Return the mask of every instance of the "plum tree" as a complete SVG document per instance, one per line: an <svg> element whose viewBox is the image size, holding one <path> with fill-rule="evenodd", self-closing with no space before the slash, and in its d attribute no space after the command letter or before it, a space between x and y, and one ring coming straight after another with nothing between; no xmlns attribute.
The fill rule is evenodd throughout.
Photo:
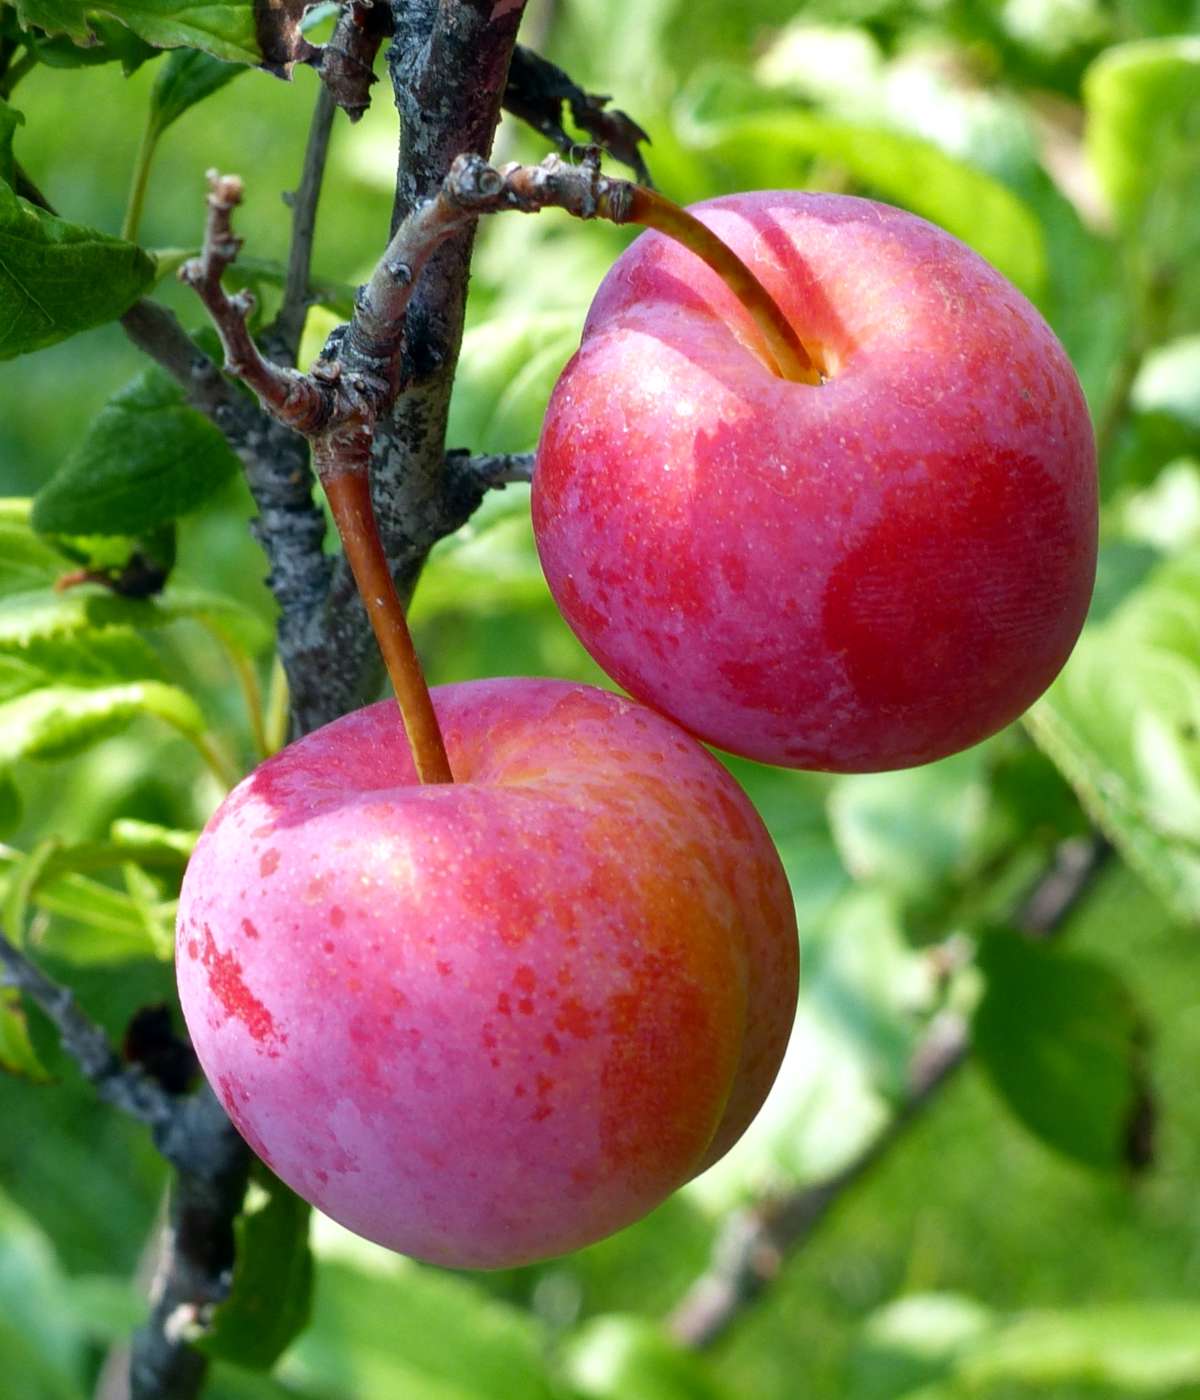
<svg viewBox="0 0 1200 1400"><path fill-rule="evenodd" d="M592 304L580 348L555 387L541 435L534 481L534 527L543 568L560 609L594 658L631 693L723 749L779 765L840 771L880 770L921 764L976 743L1019 716L1061 669L1082 626L1094 579L1097 527L1095 452L1086 404L1067 355L1035 307L972 250L914 215L860 198L789 192L732 195L697 206L694 212L743 258L774 297L823 374L822 384L795 382L772 371L760 332L725 284L686 248L654 231L642 235L611 269Z"/></svg>
<svg viewBox="0 0 1200 1400"><path fill-rule="evenodd" d="M434 692L454 782L421 785L393 703L385 702L347 716L288 747L238 786L212 818L189 865L180 900L177 965L182 1006L202 1066L240 1132L274 1172L333 1217L377 1242L446 1266L501 1268L576 1249L638 1218L733 1145L763 1102L786 1046L797 995L796 929L788 884L767 831L732 777L678 727L640 705L588 687L541 679L467 683Z"/></svg>

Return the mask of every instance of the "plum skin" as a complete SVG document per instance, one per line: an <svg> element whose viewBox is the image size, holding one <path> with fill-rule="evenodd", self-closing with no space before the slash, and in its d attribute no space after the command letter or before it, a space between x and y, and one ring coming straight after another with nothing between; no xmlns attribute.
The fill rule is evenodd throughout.
<svg viewBox="0 0 1200 1400"><path fill-rule="evenodd" d="M782 381L764 366L757 332L721 281L686 249L657 233L643 234L612 267L592 304L581 345L553 391L538 448L533 491L534 534L549 587L568 622L600 666L629 692L715 746L771 764L835 771L885 770L928 762L974 744L1011 722L1045 689L1066 660L1082 625L1094 581L1097 533L1095 449L1086 404L1066 353L1036 309L983 259L946 233L903 210L848 196L763 191L719 198L692 209L751 265L829 375L820 387Z"/></svg>
<svg viewBox="0 0 1200 1400"><path fill-rule="evenodd" d="M501 1268L569 1252L633 1222L730 1147L754 1115L774 1078L792 1025L797 991L796 929L788 883L766 830L735 781L690 737L648 709L610 693L558 681L508 680L447 686L433 692L456 782L419 786L394 703L362 709L289 746L236 787L206 827L184 877L177 927L177 972L184 1015L204 1072L251 1148L295 1190L354 1231L398 1251L450 1267Z"/></svg>

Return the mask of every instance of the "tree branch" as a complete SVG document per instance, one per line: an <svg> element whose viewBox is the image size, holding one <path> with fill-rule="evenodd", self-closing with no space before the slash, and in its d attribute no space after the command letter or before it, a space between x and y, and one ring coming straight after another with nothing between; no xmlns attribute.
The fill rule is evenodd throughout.
<svg viewBox="0 0 1200 1400"><path fill-rule="evenodd" d="M445 478L445 425L461 339L472 231L468 224L441 245L411 296L395 382L403 386L385 419L376 425L371 474L372 499L392 573L402 597L409 597L431 545L463 524L482 497ZM394 0L387 27L381 23L388 7L377 5L381 28L393 29L388 61L401 125L393 231L423 199L435 193L459 152L490 150L522 5L502 6L459 0ZM312 611L289 676L295 731L303 733L377 697L382 675L378 651L345 558L335 561L324 602ZM361 64L376 31L372 29L349 45ZM360 92L365 103L365 70L359 66ZM341 28L349 43L351 18Z"/></svg>
<svg viewBox="0 0 1200 1400"><path fill-rule="evenodd" d="M446 466L447 488L451 493L479 490L481 495L492 489L502 489L508 484L532 482L535 457L535 453L505 454L471 454L465 450L452 450L447 453Z"/></svg>
<svg viewBox="0 0 1200 1400"><path fill-rule="evenodd" d="M49 979L0 929L0 962L4 969L3 984L16 988L44 1013L57 1030L63 1048L95 1088L99 1097L159 1134L167 1131L176 1112L176 1100L139 1067L123 1064L104 1031L80 1009L70 989Z"/></svg>
<svg viewBox="0 0 1200 1400"><path fill-rule="evenodd" d="M957 1013L944 1012L935 1017L909 1064L907 1097L882 1131L848 1164L833 1176L734 1212L718 1232L708 1269L690 1288L666 1320L667 1329L679 1344L698 1349L709 1346L722 1336L777 1277L788 1257L800 1248L844 1193L868 1174L927 1109L970 1055L969 1022ZM1093 882L1111 849L1100 839L1062 842L1050 867L1027 895L1014 922L1028 935L1040 938L1054 937Z"/></svg>
<svg viewBox="0 0 1200 1400"><path fill-rule="evenodd" d="M300 342L310 302L310 274L317 208L320 196L332 127L337 104L331 89L323 84L319 88L308 136L299 187L291 198L292 230L284 292L279 312L265 338L274 358L290 365L296 365Z"/></svg>
<svg viewBox="0 0 1200 1400"><path fill-rule="evenodd" d="M228 1296L235 1257L233 1223L242 1207L251 1159L249 1151L206 1082L193 1095L179 1101L168 1142L178 1169L172 1186L167 1227L162 1236L162 1252L151 1289L151 1316L134 1335L130 1363L130 1400L191 1400L201 1392L209 1358L189 1344L204 1330L213 1308Z"/></svg>
<svg viewBox="0 0 1200 1400"><path fill-rule="evenodd" d="M578 143L567 133L562 123L564 104L569 108L574 124L602 149L633 170L640 184L654 186L639 146L650 141L649 135L625 112L608 108L609 96L587 93L567 73L526 46L516 45L513 52L502 102L503 108L553 142L561 154L570 155ZM391 13L385 4L362 0L351 0L343 8L329 41L321 51L315 65L335 104L346 112L352 122L360 119L370 103L370 90L376 80L372 67L381 43L391 31Z"/></svg>

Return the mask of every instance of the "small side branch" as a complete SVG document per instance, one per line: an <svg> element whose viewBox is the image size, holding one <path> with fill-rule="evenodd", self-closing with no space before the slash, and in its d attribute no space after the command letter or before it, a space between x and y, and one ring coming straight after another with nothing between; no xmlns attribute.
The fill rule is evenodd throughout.
<svg viewBox="0 0 1200 1400"><path fill-rule="evenodd" d="M474 492L480 500L488 490L501 489L510 484L527 484L532 482L535 459L535 453L505 454L471 454L462 450L448 452L446 462L447 488L453 495L463 491Z"/></svg>
<svg viewBox="0 0 1200 1400"><path fill-rule="evenodd" d="M317 208L322 186L334 116L337 104L331 89L323 84L319 89L310 126L299 187L289 199L292 211L292 230L284 290L280 309L266 339L270 342L273 356L295 366L305 321L310 303L310 274Z"/></svg>
<svg viewBox="0 0 1200 1400"><path fill-rule="evenodd" d="M180 268L180 278L193 287L205 305L219 333L225 352L225 370L243 380L258 396L264 407L280 421L301 433L318 427L325 402L306 377L270 362L262 355L249 331L247 319L254 306L254 297L244 290L228 297L220 281L225 271L236 259L242 243L233 233L231 215L243 199L243 183L235 176L222 176L209 172L208 215L202 254Z"/></svg>
<svg viewBox="0 0 1200 1400"><path fill-rule="evenodd" d="M328 441L334 433L353 438L356 457L363 456L362 434L390 409L400 388L397 369L407 314L418 277L438 248L481 215L509 209L528 213L555 206L583 219L602 217L620 223L629 219L635 186L602 175L595 151L579 165L570 165L553 155L535 167L511 164L498 171L477 155L458 156L436 196L423 202L400 224L367 284L361 289L351 323L333 333L312 373L306 375L271 363L257 349L246 322L254 300L246 291L228 296L220 283L224 272L235 261L241 245L232 228L232 213L244 196L240 178L210 172L207 221L202 254L183 266L179 276L197 291L214 321L225 350L227 370L247 383L273 418L314 441Z"/></svg>

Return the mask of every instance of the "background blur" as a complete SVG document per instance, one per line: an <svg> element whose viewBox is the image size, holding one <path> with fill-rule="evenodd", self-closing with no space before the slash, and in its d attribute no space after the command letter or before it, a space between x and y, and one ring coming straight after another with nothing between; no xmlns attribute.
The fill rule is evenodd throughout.
<svg viewBox="0 0 1200 1400"><path fill-rule="evenodd" d="M523 37L646 127L655 182L682 203L737 189L807 186L868 194L916 210L975 246L1039 304L1074 357L1098 426L1103 496L1101 573L1093 615L1076 658L1028 723L952 760L910 773L837 779L734 765L779 842L798 904L804 965L801 1013L783 1076L760 1122L733 1155L638 1226L573 1258L502 1275L455 1276L394 1257L318 1221L315 1319L270 1378L223 1364L213 1396L447 1400L582 1395L647 1400L801 1397L914 1400L1200 1396L1200 745L1200 5L1194 0L734 0L544 0L531 6ZM36 1019L33 1044L61 1081L46 1087L0 1077L0 1391L16 1400L89 1394L108 1347L142 1316L133 1276L159 1206L164 1173L144 1134L95 1102ZM527 450L595 287L626 235L551 214L493 219L481 233L450 443L477 450ZM530 544L527 489L511 486L434 555L414 603L419 646L433 681L516 672L603 680L556 616ZM673 1348L655 1328L704 1268L721 1221L746 1202L827 1176L860 1154L903 1105L910 1059L936 1017L968 1012L984 996L978 1054L896 1140L718 1343L698 1355ZM146 246L190 248L197 241L205 169L239 170L249 190L239 229L254 257L284 257L288 224L279 193L295 185L316 78L302 69L291 86L248 71L170 128L153 171L141 237ZM16 766L24 812L0 849L0 878L45 833L91 841L129 818L189 831L203 823L220 793L184 742L145 719L70 761ZM157 58L125 80L118 66L35 70L20 86L22 164L69 219L117 232ZM2 366L0 495L33 495L62 464L107 399L145 366L114 325ZM169 891L123 886L113 907L44 901L35 929L44 960L116 1034L144 1003L172 1000ZM361 125L337 124L316 246L315 274L339 285L363 281L383 245L391 199L396 124L384 81ZM177 579L235 597L265 624L241 629L264 684L269 680L271 604L242 486L234 478L216 503L181 522ZM983 957L987 989L969 954L982 928L1004 923L1065 841L1085 842L1095 821L1115 846L1052 951ZM194 691L220 740L250 762L244 699L212 634L183 621L155 640L170 676ZM506 120L499 154L537 159L545 148ZM159 293L198 326L190 296L168 282ZM315 348L330 322L317 310L309 334Z"/></svg>

